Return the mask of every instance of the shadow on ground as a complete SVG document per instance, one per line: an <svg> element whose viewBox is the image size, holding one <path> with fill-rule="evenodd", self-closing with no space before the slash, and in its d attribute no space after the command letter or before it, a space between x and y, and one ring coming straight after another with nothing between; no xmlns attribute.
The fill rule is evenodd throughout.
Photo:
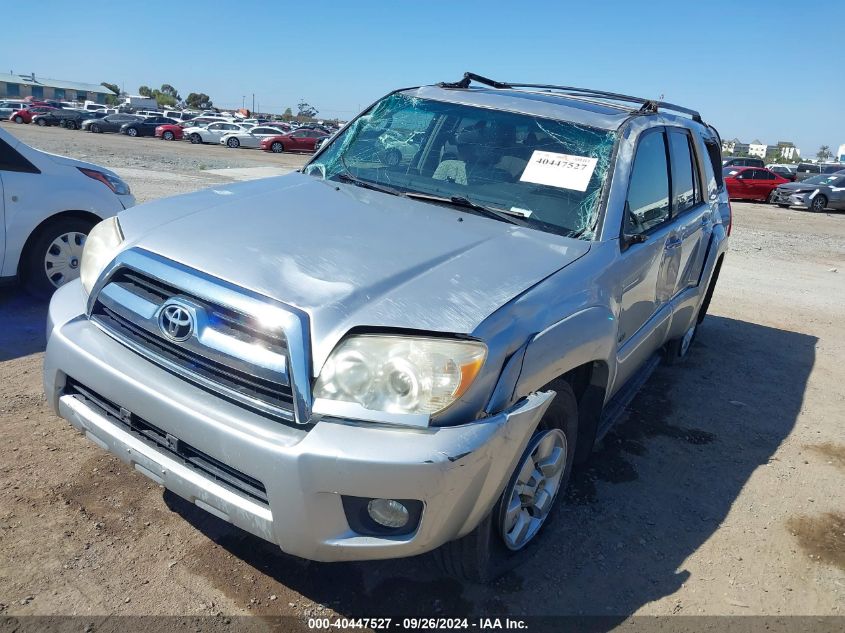
<svg viewBox="0 0 845 633"><path fill-rule="evenodd" d="M46 345L45 335L48 301L35 299L17 286L0 288L0 362L5 361L43 351Z"/></svg>
<svg viewBox="0 0 845 633"><path fill-rule="evenodd" d="M279 603L251 599L272 594L286 595L287 587L346 616L465 615L610 615L623 617L697 579L683 569L684 562L718 529L747 480L758 467L764 466L795 425L814 358L815 337L711 315L701 331L691 359L679 368L660 367L631 405L625 420L609 433L587 464L576 474L552 524L546 526L541 542L522 564L490 587L471 585L438 575L427 557L374 563L317 564L283 555L274 546L229 526L166 492L166 503L211 538L207 549L193 553L191 566L241 606L266 615L280 612ZM253 580L244 583L245 569Z"/></svg>

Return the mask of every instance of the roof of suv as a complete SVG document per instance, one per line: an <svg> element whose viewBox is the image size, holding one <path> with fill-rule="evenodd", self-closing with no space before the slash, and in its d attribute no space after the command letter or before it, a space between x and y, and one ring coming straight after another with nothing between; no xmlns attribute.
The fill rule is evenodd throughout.
<svg viewBox="0 0 845 633"><path fill-rule="evenodd" d="M509 84L495 81L470 73L465 73L463 81L411 88L401 91L405 95L464 105L517 112L531 116L556 120L562 120L606 130L616 130L634 114L659 112L661 116L686 126L701 122L700 115L696 112L670 104L612 93L568 87L525 84ZM682 112L688 116L677 116L671 112ZM471 81L481 85L470 85Z"/></svg>

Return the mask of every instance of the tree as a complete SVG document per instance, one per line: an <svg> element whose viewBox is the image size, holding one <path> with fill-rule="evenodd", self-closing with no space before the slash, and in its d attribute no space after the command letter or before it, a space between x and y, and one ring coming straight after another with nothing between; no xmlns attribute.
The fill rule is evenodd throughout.
<svg viewBox="0 0 845 633"><path fill-rule="evenodd" d="M293 117L292 109L288 106L284 111L282 115L282 119L286 121L290 121Z"/></svg>
<svg viewBox="0 0 845 633"><path fill-rule="evenodd" d="M213 107L211 99L207 94L201 93L195 93L191 92L187 97L185 101L188 106L192 108L209 109Z"/></svg>
<svg viewBox="0 0 845 633"><path fill-rule="evenodd" d="M138 92L139 95L145 97L152 97L152 91L148 86L144 85L143 85L139 87Z"/></svg>
<svg viewBox="0 0 845 633"><path fill-rule="evenodd" d="M307 119L315 117L318 112L318 109L312 106L303 100L297 104L298 112L297 116L301 118L305 118Z"/></svg>
<svg viewBox="0 0 845 633"><path fill-rule="evenodd" d="M816 154L817 159L820 161L824 161L828 160L832 158L832 152L830 151L830 147L826 145L822 145Z"/></svg>
<svg viewBox="0 0 845 633"><path fill-rule="evenodd" d="M106 95L105 101L107 105L113 105L117 104L118 100L118 96L121 92L117 84L110 83L106 82L102 82L101 85L116 94L113 95Z"/></svg>
<svg viewBox="0 0 845 633"><path fill-rule="evenodd" d="M177 90L173 86L169 84L164 84L161 86L160 93L172 98L177 101L181 100Z"/></svg>

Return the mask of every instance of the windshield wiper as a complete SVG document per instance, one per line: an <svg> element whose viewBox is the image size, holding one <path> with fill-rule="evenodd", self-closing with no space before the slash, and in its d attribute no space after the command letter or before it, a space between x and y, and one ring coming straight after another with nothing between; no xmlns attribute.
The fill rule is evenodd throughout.
<svg viewBox="0 0 845 633"><path fill-rule="evenodd" d="M408 191L404 195L409 198L434 202L439 202L470 209L486 217L512 224L522 226L529 225L520 215L512 214L508 212L483 205L475 202L463 196L453 196L447 197Z"/></svg>

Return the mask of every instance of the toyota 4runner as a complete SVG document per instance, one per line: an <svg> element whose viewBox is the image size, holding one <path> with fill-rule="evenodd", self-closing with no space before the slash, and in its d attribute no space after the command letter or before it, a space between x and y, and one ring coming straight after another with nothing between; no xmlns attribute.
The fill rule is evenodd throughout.
<svg viewBox="0 0 845 633"><path fill-rule="evenodd" d="M397 90L374 104L327 142L298 174L219 187L133 207L95 226L85 244L80 280L58 289L50 305L44 378L47 398L57 412L98 445L185 499L294 555L320 561L359 560L409 556L432 550L450 571L475 579L491 578L537 538L576 462L585 460L661 357L670 363L685 357L708 308L730 234L730 207L721 176L720 136L691 109L623 95L569 87L501 83L468 73L460 82Z"/></svg>

